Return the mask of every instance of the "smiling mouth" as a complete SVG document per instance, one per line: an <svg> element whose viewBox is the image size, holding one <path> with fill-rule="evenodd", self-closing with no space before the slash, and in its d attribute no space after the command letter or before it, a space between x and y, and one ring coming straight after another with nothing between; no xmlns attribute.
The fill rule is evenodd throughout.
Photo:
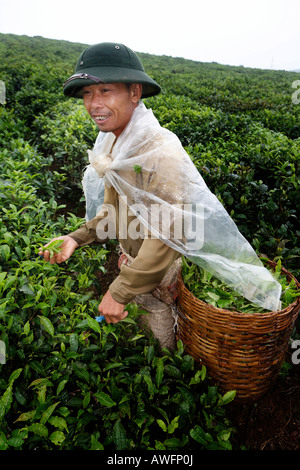
<svg viewBox="0 0 300 470"><path fill-rule="evenodd" d="M100 115L98 116L93 116L93 119L97 122L102 122L109 118L109 115Z"/></svg>

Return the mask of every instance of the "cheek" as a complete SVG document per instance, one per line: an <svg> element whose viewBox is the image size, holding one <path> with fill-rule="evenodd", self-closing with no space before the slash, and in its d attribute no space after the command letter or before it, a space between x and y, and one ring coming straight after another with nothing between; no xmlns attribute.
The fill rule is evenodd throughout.
<svg viewBox="0 0 300 470"><path fill-rule="evenodd" d="M90 99L86 96L84 96L83 99L83 103L87 111L89 112L90 106Z"/></svg>

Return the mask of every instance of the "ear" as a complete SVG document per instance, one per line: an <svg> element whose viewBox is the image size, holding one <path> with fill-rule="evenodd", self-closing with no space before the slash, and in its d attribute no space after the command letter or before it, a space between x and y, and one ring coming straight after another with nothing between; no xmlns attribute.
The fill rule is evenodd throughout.
<svg viewBox="0 0 300 470"><path fill-rule="evenodd" d="M137 84L135 83L131 85L131 87L132 99L134 103L137 103L140 99L142 95L142 84Z"/></svg>

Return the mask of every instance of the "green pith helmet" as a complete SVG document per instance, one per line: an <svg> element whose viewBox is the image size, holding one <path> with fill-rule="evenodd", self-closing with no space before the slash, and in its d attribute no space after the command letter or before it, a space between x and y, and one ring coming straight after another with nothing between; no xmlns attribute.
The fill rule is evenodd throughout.
<svg viewBox="0 0 300 470"><path fill-rule="evenodd" d="M81 90L83 86L101 83L140 83L143 87L142 98L153 96L159 93L161 89L159 85L145 73L143 65L135 52L122 44L110 43L106 42L88 47L80 56L76 64L75 73L63 85L64 95L78 98L82 98Z"/></svg>

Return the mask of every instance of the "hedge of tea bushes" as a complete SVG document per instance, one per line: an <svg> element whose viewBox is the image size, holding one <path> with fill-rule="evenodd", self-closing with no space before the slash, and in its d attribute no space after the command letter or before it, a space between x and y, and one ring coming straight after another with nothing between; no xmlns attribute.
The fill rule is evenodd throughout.
<svg viewBox="0 0 300 470"><path fill-rule="evenodd" d="M68 262L61 266L46 264L37 256L37 248L55 236L75 229L83 222L79 215L84 204L80 182L87 160L87 149L92 146L97 133L80 102L66 99L62 93L62 83L73 71L76 60L84 45L1 34L0 61L0 79L6 83L7 101L0 109L1 210L0 215L0 339L6 346L6 364L0 364L0 449L7 449L204 449L230 449L233 431L226 415L224 405L233 399L234 393L222 397L207 379L205 368L199 368L179 343L175 353L159 352L155 343L139 329L137 320L141 312L131 304L129 319L115 326L98 324L94 319L102 292L95 274L105 271L106 248L95 245L78 250ZM141 54L146 69L162 86L162 95L145 100L162 124L177 134L210 188L219 198L244 234L258 251L273 259L280 257L283 265L298 276L299 230L296 211L299 204L299 106L291 103L292 83L299 75L283 72L254 70Z"/></svg>
<svg viewBox="0 0 300 470"><path fill-rule="evenodd" d="M234 391L221 395L216 387L208 382L205 367L197 366L191 356L186 354L180 341L174 353L159 350L155 341L138 327L138 317L142 312L133 304L127 306L129 316L117 325L101 324L94 319L103 293L98 280L99 273L105 275L105 260L110 246L92 245L76 251L70 260L61 265L45 263L38 255L38 247L58 235L74 230L84 221L70 212L64 214L55 197L56 187L62 184L65 178L62 174L51 170L52 157L45 158L32 143L21 138L25 124L6 109L1 108L0 136L5 136L1 143L0 160L2 169L0 183L0 345L0 450L121 450L152 449L156 450L195 449L232 449L231 438L233 430L225 414L226 404L234 399Z"/></svg>

